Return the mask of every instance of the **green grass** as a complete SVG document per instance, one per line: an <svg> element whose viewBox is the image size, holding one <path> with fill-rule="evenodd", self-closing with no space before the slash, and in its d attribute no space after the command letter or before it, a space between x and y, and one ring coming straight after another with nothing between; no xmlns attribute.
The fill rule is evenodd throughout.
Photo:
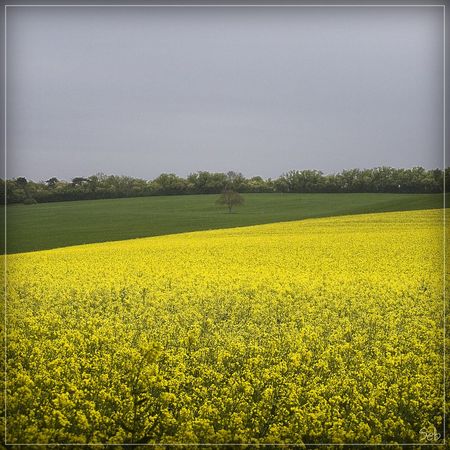
<svg viewBox="0 0 450 450"><path fill-rule="evenodd" d="M375 212L441 208L443 196L439 194L245 194L245 205L239 207L230 215L225 208L215 205L216 195L169 196L51 203L32 205L11 205L7 207L7 253L25 252L88 243L118 240L201 230L234 227L318 217Z"/></svg>

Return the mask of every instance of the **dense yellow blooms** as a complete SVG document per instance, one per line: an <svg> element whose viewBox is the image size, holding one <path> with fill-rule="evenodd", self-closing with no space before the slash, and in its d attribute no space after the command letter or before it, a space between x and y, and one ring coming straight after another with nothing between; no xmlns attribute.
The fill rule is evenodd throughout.
<svg viewBox="0 0 450 450"><path fill-rule="evenodd" d="M7 256L7 442L14 443L339 443L423 442L425 432L439 439L443 423L443 238L442 209L327 218L89 245Z"/></svg>

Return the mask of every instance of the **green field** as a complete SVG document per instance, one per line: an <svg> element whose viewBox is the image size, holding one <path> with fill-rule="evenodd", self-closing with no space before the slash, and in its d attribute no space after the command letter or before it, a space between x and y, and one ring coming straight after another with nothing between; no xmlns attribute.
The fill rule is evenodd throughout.
<svg viewBox="0 0 450 450"><path fill-rule="evenodd" d="M443 200L442 194L245 194L245 205L238 208L230 215L225 208L215 205L218 195L169 196L49 203L33 205L11 205L7 207L7 253L18 253L80 244L128 239L201 230L225 228L295 220L307 218L378 212L441 208ZM5 252L4 245L1 252Z"/></svg>

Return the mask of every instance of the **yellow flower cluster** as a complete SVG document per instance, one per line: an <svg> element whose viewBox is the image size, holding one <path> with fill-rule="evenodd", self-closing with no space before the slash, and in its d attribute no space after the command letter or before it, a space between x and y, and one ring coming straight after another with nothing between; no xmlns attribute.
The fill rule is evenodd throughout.
<svg viewBox="0 0 450 450"><path fill-rule="evenodd" d="M420 443L423 436L441 438L443 423L443 254L442 209L327 218L81 246L7 256L7 412L7 442L12 443L386 443Z"/></svg>

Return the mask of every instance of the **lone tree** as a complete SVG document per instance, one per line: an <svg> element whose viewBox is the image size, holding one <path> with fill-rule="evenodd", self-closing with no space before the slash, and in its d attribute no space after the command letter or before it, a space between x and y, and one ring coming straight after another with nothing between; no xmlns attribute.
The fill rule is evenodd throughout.
<svg viewBox="0 0 450 450"><path fill-rule="evenodd" d="M228 212L231 213L232 211L233 206L238 206L243 204L244 203L244 199L238 192L231 190L225 190L220 196L217 200L216 203L222 205L226 205L228 208Z"/></svg>

